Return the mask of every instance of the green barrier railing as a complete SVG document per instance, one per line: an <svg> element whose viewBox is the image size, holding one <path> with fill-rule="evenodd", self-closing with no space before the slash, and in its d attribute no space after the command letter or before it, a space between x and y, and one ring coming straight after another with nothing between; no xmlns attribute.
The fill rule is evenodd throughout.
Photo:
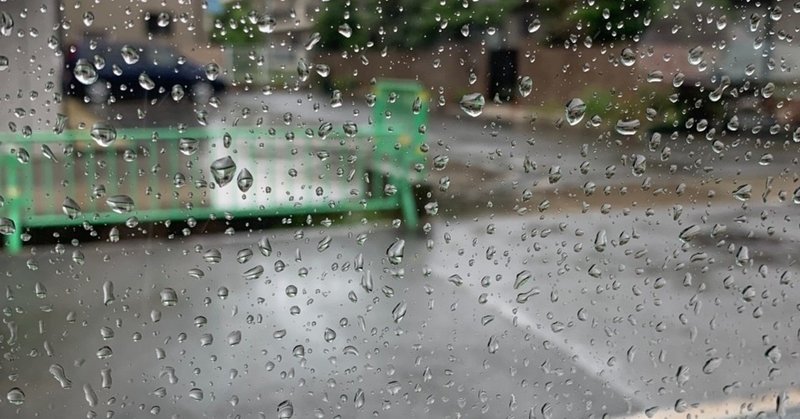
<svg viewBox="0 0 800 419"><path fill-rule="evenodd" d="M375 88L372 123L365 127L339 127L324 135L323 127L264 127L129 129L117 129L115 142L104 148L91 139L89 130L68 130L59 134L38 132L24 138L19 133L0 138L0 198L0 232L6 236L6 246L12 253L21 250L23 233L27 228L82 225L89 230L95 225L232 217L257 217L401 210L405 225L416 229L418 220L414 188L425 176L424 154L421 150L428 113L426 92L415 82L379 82ZM230 182L221 187L210 168L213 162L228 155L237 165ZM130 198L134 206L114 205L112 197ZM229 148L223 146L224 137L230 138Z"/></svg>

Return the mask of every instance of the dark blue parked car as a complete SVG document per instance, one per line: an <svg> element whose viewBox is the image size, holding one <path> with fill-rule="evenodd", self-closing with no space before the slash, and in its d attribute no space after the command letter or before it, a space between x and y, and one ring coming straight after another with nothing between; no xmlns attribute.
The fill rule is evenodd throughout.
<svg viewBox="0 0 800 419"><path fill-rule="evenodd" d="M87 41L70 47L65 54L65 68L63 79L63 92L67 95L85 98L94 103L103 103L112 98L116 100L147 97L155 97L168 94L177 99L186 98L199 102L205 102L214 94L225 90L226 85L219 73L219 67L215 64L200 65L186 59L175 49L167 45L156 44L144 46L120 43L98 43L94 46Z"/></svg>

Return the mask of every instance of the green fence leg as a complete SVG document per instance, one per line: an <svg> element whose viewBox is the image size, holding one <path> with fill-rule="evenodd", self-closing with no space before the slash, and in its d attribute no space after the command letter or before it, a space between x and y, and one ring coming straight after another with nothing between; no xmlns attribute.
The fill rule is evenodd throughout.
<svg viewBox="0 0 800 419"><path fill-rule="evenodd" d="M416 203L413 191L413 186L406 180L402 180L397 183L400 195L400 206L406 228L410 230L413 230L417 228L419 223L419 217L417 212Z"/></svg>
<svg viewBox="0 0 800 419"><path fill-rule="evenodd" d="M21 221L20 211L18 202L20 198L11 198L10 206L12 207L8 217L15 223L16 228L13 234L9 235L7 238L6 245L10 254L17 254L21 252L23 244L21 236L23 227Z"/></svg>
<svg viewBox="0 0 800 419"><path fill-rule="evenodd" d="M12 220L16 227L14 233L6 237L6 248L9 253L16 254L22 250L22 241L21 236L22 232L21 211L20 206L22 199L22 192L18 184L18 180L17 171L13 169L16 162L9 158L5 158L6 172L6 185L8 185L7 191L8 195L7 197L8 201L6 205L9 209L8 218Z"/></svg>

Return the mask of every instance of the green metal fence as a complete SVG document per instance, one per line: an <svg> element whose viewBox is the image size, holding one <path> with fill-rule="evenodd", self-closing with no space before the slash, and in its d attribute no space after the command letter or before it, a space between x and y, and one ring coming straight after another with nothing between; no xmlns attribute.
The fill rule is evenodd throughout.
<svg viewBox="0 0 800 419"><path fill-rule="evenodd" d="M405 225L415 229L418 219L413 189L424 177L424 154L421 150L428 112L426 94L417 83L388 81L376 84L372 121L368 126L338 127L325 134L326 127L291 128L281 131L271 127L191 128L180 131L174 128L117 130L115 142L103 148L90 138L90 129L65 131L59 134L39 132L26 137L16 134L0 138L3 154L0 158L0 234L6 235L6 248L13 252L21 250L24 231L29 228L81 225L88 229L95 225L232 217L255 217L358 212L401 209ZM237 165L228 184L212 175L212 163L227 156ZM225 138L231 139L229 149L224 146Z"/></svg>

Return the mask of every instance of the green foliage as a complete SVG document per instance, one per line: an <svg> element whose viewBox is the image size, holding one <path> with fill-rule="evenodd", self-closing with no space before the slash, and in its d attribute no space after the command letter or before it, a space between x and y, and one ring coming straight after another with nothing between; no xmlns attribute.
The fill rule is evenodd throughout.
<svg viewBox="0 0 800 419"><path fill-rule="evenodd" d="M578 35L580 40L588 36L595 42L606 42L616 40L630 40L636 36L642 34L646 28L645 19L653 13L658 4L657 0L629 0L625 1L611 0L595 0L591 6L582 1L546 0L539 5L551 40L555 43L562 42L573 34Z"/></svg>
<svg viewBox="0 0 800 419"><path fill-rule="evenodd" d="M215 16L216 22L210 36L212 42L229 45L252 45L264 42L265 36L251 20L255 16L257 16L255 4L261 4L254 0L241 0L234 2L226 3L223 12Z"/></svg>
<svg viewBox="0 0 800 419"><path fill-rule="evenodd" d="M505 16L521 3L521 0L498 0L491 2L479 2L467 1L467 9L462 0L449 0L445 2L426 0L410 0L399 2L380 0L364 0L357 2L340 1L324 3L323 8L318 17L315 30L321 34L322 40L319 47L330 50L339 50L354 46L364 46L369 40L379 45L398 47L407 49L426 46L443 39L462 39L460 32L463 25L468 24L472 32L491 26L498 26L504 23ZM338 32L339 26L346 23L354 30L349 40Z"/></svg>

